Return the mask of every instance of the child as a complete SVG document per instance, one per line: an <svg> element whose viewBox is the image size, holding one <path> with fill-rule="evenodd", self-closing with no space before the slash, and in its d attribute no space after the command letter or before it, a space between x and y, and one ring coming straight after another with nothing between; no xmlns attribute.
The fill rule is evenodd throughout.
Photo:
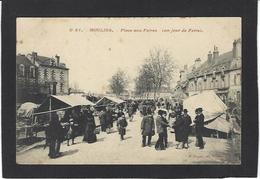
<svg viewBox="0 0 260 179"><path fill-rule="evenodd" d="M75 128L74 124L74 120L71 118L69 121L69 123L67 127L68 127L67 131L68 130L66 137L67 141L67 146L69 146L69 140L72 139L72 145L75 144L74 141L75 135L75 131L74 126Z"/></svg>
<svg viewBox="0 0 260 179"><path fill-rule="evenodd" d="M124 113L122 116L118 118L117 125L118 131L120 135L122 141L123 139L124 141L124 136L126 133L126 128L128 124L126 120Z"/></svg>

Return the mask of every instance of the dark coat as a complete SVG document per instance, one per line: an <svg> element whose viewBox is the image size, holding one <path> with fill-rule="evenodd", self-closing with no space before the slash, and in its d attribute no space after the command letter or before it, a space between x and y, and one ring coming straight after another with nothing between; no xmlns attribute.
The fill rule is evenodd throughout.
<svg viewBox="0 0 260 179"><path fill-rule="evenodd" d="M194 121L195 125L195 127L202 127L203 129L204 125L204 116L202 113L196 116Z"/></svg>
<svg viewBox="0 0 260 179"><path fill-rule="evenodd" d="M175 140L179 142L185 141L184 140L184 135L185 137L184 133L184 129L183 131L184 127L184 121L182 117L182 115L177 115L176 118L176 122L175 120L174 125L173 127L175 131Z"/></svg>
<svg viewBox="0 0 260 179"><path fill-rule="evenodd" d="M187 139L188 141L188 137L190 133L191 129L190 125L192 122L191 117L189 115L185 116L183 114L183 122L184 120L183 127L183 133L185 142Z"/></svg>
<svg viewBox="0 0 260 179"><path fill-rule="evenodd" d="M120 135L125 135L126 131L126 128L128 124L125 118L126 117L119 117L117 123L118 131Z"/></svg>
<svg viewBox="0 0 260 179"><path fill-rule="evenodd" d="M92 143L97 141L96 134L94 133L96 126L95 122L94 117L92 114L92 113L87 112L85 116L86 116L86 123L85 128L83 141L85 141L89 143Z"/></svg>
<svg viewBox="0 0 260 179"><path fill-rule="evenodd" d="M158 115L156 119L156 126L157 132L158 134L165 133L167 130L168 125L169 127L168 123L167 123L164 121L162 116Z"/></svg>
<svg viewBox="0 0 260 179"><path fill-rule="evenodd" d="M128 112L129 116L132 116L134 112L134 109L132 105L131 104L128 108Z"/></svg>
<svg viewBox="0 0 260 179"><path fill-rule="evenodd" d="M113 122L113 111L112 110L108 110L107 112L106 110L105 116L105 120L106 126L112 126Z"/></svg>
<svg viewBox="0 0 260 179"><path fill-rule="evenodd" d="M58 118L58 115L56 114L52 114L52 118L47 129L46 134L47 136L45 137L51 140L55 140L57 139L62 141L65 136L65 131L62 126Z"/></svg>
<svg viewBox="0 0 260 179"><path fill-rule="evenodd" d="M200 135L198 136L202 135L204 126L204 116L201 112L201 114L196 116L194 121L195 125L195 127L196 135Z"/></svg>
<svg viewBox="0 0 260 179"><path fill-rule="evenodd" d="M100 123L101 125L105 125L106 123L106 115L104 111L102 111L99 115Z"/></svg>
<svg viewBox="0 0 260 179"><path fill-rule="evenodd" d="M155 126L154 119L152 115L146 115L148 116L144 116L141 123L142 135L144 136L148 136L152 135L152 131L156 130L155 129Z"/></svg>

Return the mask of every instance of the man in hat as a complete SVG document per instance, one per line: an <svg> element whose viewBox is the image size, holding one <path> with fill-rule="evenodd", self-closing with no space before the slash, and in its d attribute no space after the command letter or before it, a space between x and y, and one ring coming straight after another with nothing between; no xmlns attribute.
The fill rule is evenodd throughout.
<svg viewBox="0 0 260 179"><path fill-rule="evenodd" d="M183 110L184 113L182 119L183 117L183 142L182 146L183 145L182 147L186 149L189 147L188 142L188 138L190 131L190 124L192 123L191 118L188 114L188 110L186 109ZM185 145L186 143L186 147Z"/></svg>
<svg viewBox="0 0 260 179"><path fill-rule="evenodd" d="M169 125L166 119L167 113L168 112L164 109L159 109L158 111L158 115L156 119L156 124L157 132L159 136L157 141L155 145L155 149L158 150L165 150L166 147L167 149L167 142L168 144L167 137L168 137L167 134L167 127L169 127Z"/></svg>
<svg viewBox="0 0 260 179"><path fill-rule="evenodd" d="M202 112L203 111L202 108L198 108L195 110L196 116L194 121L195 125L196 136L198 143L198 147L201 149L205 148L204 147L203 136L204 120L204 116Z"/></svg>

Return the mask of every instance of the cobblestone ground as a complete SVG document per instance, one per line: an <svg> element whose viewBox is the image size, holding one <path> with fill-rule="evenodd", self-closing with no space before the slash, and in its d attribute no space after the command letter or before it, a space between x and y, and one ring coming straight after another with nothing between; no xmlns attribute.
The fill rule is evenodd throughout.
<svg viewBox="0 0 260 179"><path fill-rule="evenodd" d="M231 140L210 138L204 138L206 144L204 150L199 150L195 145L195 137L189 137L190 149L176 149L175 146L174 134L169 131L168 134L169 147L163 151L157 151L154 149L154 145L157 139L157 134L152 139L152 147L141 147L141 139L140 128L141 118L139 114L135 114L133 122L129 122L126 133L125 140L121 141L118 133L114 126L114 132L110 134L101 133L97 135L98 140L96 143L90 144L82 142L82 137L76 137L76 145L67 146L65 141L61 146L62 157L51 159L48 156L48 148L44 149L43 150L44 142L38 144L29 150L23 152L17 153L16 159L18 164L221 164L240 164L239 157L234 152L234 146Z"/></svg>

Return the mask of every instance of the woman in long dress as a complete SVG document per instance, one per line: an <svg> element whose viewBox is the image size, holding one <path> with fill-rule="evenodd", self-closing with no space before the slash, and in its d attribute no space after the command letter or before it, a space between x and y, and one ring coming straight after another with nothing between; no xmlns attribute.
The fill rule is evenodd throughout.
<svg viewBox="0 0 260 179"><path fill-rule="evenodd" d="M97 136L96 138L95 130L96 126L93 114L93 113L88 107L87 111L84 112L84 117L86 121L85 126L85 128L83 140L84 141L88 143L93 143L97 141Z"/></svg>
<svg viewBox="0 0 260 179"><path fill-rule="evenodd" d="M183 148L179 148L180 144L182 143L184 139L183 129L184 125L183 127L184 122L181 112L177 112L176 118L176 122L175 120L173 127L175 132L175 141L177 142L176 149L181 149Z"/></svg>

